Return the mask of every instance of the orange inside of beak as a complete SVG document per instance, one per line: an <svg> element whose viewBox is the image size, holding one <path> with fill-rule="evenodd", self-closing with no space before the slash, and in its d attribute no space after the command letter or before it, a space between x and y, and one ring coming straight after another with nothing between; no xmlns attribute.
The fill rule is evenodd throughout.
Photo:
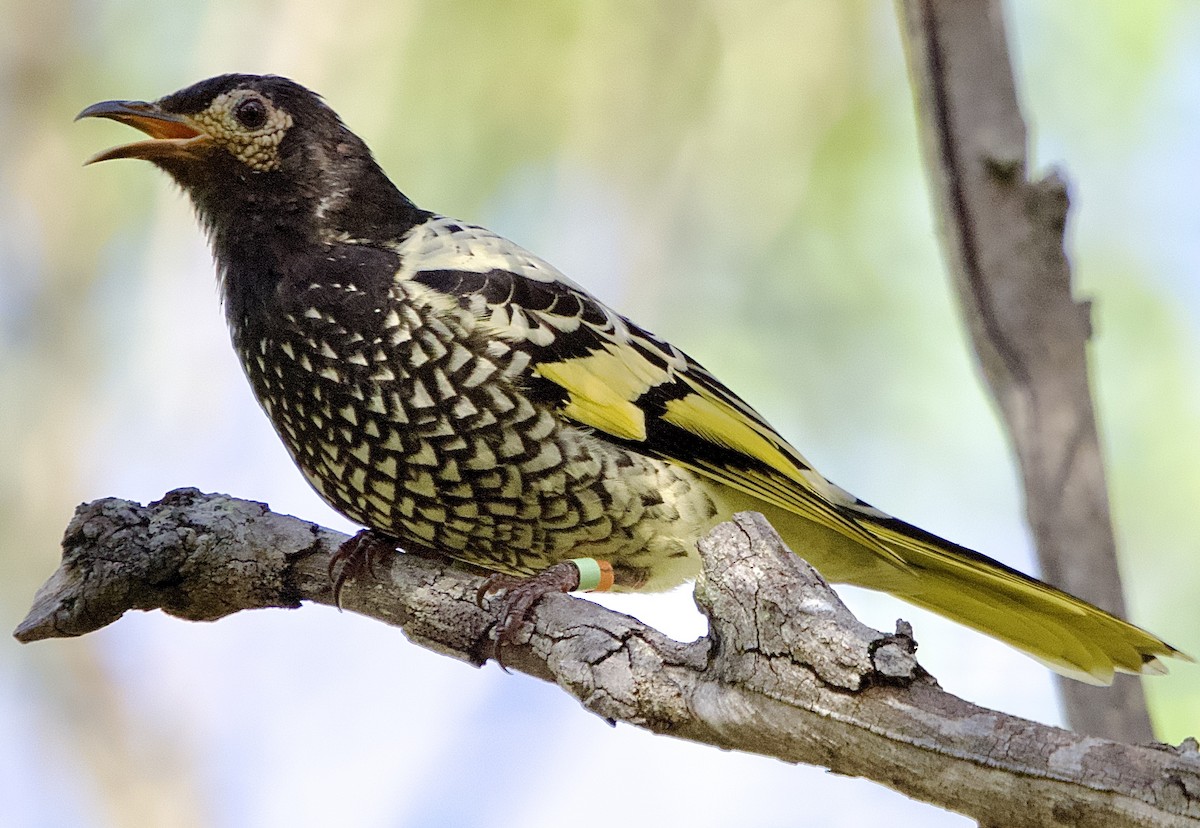
<svg viewBox="0 0 1200 828"><path fill-rule="evenodd" d="M195 150L194 144L196 140L203 142L207 137L204 132L194 127L179 116L162 111L156 104L138 101L106 101L92 105L81 112L76 119L95 117L111 119L135 128L151 137L151 141L142 141L113 148L97 154L85 163L90 163L117 158L139 158L151 160L185 156Z"/></svg>

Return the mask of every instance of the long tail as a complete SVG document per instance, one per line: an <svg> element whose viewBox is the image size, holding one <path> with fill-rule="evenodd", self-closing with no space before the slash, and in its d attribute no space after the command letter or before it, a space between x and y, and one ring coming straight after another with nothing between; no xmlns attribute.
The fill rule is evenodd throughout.
<svg viewBox="0 0 1200 828"><path fill-rule="evenodd" d="M1062 674L1092 684L1110 685L1115 672L1165 674L1159 657L1191 658L1148 632L1093 605L980 554L894 518L857 517L857 522L908 564L915 577L901 581L908 588L888 589L903 599L1009 643Z"/></svg>
<svg viewBox="0 0 1200 828"><path fill-rule="evenodd" d="M1158 674L1166 672L1160 657L1195 660L1146 631L1084 601L985 556L882 513L839 509L878 544L866 545L860 539L818 524L758 499L751 507L764 513L795 551L810 561L828 580L886 592L1012 645L1061 674L1092 684L1111 684L1115 672Z"/></svg>

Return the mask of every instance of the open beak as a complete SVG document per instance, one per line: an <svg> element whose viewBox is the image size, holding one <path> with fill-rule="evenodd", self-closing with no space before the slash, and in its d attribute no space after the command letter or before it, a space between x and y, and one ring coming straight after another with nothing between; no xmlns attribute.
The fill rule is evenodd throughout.
<svg viewBox="0 0 1200 828"><path fill-rule="evenodd" d="M151 136L150 140L139 141L114 147L96 154L87 160L85 164L119 158L136 158L149 160L194 158L210 141L209 136L181 116L165 112L153 103L137 101L104 101L90 106L79 113L75 120L91 117L109 118L133 127Z"/></svg>

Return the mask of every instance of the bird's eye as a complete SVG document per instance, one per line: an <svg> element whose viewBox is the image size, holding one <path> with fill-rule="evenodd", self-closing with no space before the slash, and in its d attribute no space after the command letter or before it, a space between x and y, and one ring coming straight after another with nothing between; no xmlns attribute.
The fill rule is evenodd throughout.
<svg viewBox="0 0 1200 828"><path fill-rule="evenodd" d="M267 119L267 110L265 104L259 98L247 98L236 105L234 109L234 115L240 124L244 127L251 130L257 129L263 126Z"/></svg>

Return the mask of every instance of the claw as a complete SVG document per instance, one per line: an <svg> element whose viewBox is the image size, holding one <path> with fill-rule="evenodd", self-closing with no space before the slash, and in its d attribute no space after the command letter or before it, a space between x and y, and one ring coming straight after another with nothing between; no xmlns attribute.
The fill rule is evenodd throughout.
<svg viewBox="0 0 1200 828"><path fill-rule="evenodd" d="M503 671L508 672L502 657L503 648L516 643L516 637L535 604L546 595L556 593L568 593L578 588L580 583L580 568L572 561L564 561L553 565L528 578L501 574L492 575L477 591L476 600L481 607L485 598L492 593L501 591L505 593L499 614L493 658Z"/></svg>
<svg viewBox="0 0 1200 828"><path fill-rule="evenodd" d="M398 544L396 540L373 530L363 529L342 544L330 558L328 566L329 576L333 582L332 586L334 601L338 609L342 610L341 595L342 589L347 580L368 574L375 577L375 564L396 553Z"/></svg>

